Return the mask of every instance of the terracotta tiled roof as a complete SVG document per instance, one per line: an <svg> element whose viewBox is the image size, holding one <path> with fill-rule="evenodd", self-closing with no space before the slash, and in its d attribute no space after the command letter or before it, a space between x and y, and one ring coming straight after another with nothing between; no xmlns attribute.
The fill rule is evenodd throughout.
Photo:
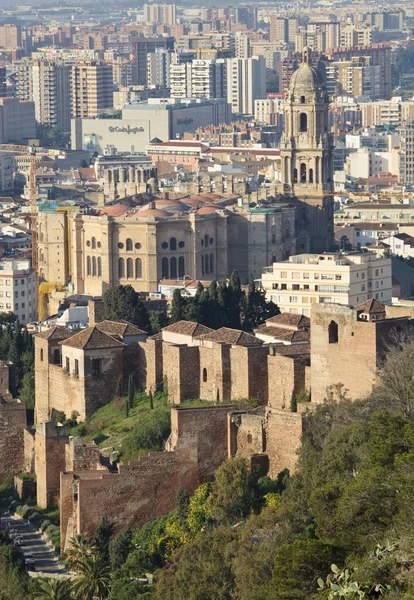
<svg viewBox="0 0 414 600"><path fill-rule="evenodd" d="M191 336L193 337L203 335L213 331L215 331L207 327L194 322L181 320L177 322L162 329L164 331L185 335Z"/></svg>
<svg viewBox="0 0 414 600"><path fill-rule="evenodd" d="M160 332L148 337L148 340L162 340L162 333Z"/></svg>
<svg viewBox="0 0 414 600"><path fill-rule="evenodd" d="M304 342L309 341L310 337L309 330L294 330L276 327L269 327L264 324L254 330L257 335L257 333L271 337L277 340L292 342Z"/></svg>
<svg viewBox="0 0 414 600"><path fill-rule="evenodd" d="M123 320L118 320L114 321L110 320L105 320L96 324L97 329L109 335L115 335L120 337L129 336L142 335L147 333L134 325Z"/></svg>
<svg viewBox="0 0 414 600"><path fill-rule="evenodd" d="M60 342L63 345L80 349L88 350L89 349L99 349L120 347L124 347L126 345L111 336L101 331L96 326L84 329L67 340Z"/></svg>
<svg viewBox="0 0 414 600"><path fill-rule="evenodd" d="M290 313L282 313L266 320L266 327L274 327L283 328L284 326L293 327L297 329L308 329L310 326L310 321L309 317L302 315Z"/></svg>
<svg viewBox="0 0 414 600"><path fill-rule="evenodd" d="M372 314L384 313L386 312L385 305L378 301L374 299L370 299L358 305L357 306L357 310L365 313Z"/></svg>
<svg viewBox="0 0 414 600"><path fill-rule="evenodd" d="M64 340L74 335L72 331L65 327L59 326L54 326L49 329L38 334L36 336L44 339L53 340L57 341Z"/></svg>
<svg viewBox="0 0 414 600"><path fill-rule="evenodd" d="M217 343L224 343L233 345L250 346L255 346L262 345L263 341L255 337L255 336L239 330L224 327L217 330L213 330L206 334L199 336L199 339L216 342Z"/></svg>

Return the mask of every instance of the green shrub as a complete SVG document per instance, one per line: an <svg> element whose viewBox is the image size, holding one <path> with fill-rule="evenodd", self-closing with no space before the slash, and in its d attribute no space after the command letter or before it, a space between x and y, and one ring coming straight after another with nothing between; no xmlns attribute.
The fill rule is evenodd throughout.
<svg viewBox="0 0 414 600"><path fill-rule="evenodd" d="M124 460L131 460L140 454L152 451L160 451L164 449L164 444L171 431L171 419L169 407L158 407L151 411L142 414L140 420L126 437L124 441L122 453Z"/></svg>
<svg viewBox="0 0 414 600"><path fill-rule="evenodd" d="M45 519L41 522L40 527L41 531L44 532L45 532L47 528L51 525L52 525L51 521L49 519Z"/></svg>

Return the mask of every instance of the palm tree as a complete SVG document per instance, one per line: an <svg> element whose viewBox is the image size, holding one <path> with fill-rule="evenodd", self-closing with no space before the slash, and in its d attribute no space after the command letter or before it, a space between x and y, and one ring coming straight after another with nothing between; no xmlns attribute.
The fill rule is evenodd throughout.
<svg viewBox="0 0 414 600"><path fill-rule="evenodd" d="M76 568L78 575L74 580L72 589L77 600L90 600L94 598L101 600L105 600L109 597L111 579L110 574L110 568L107 562L98 554L91 554L77 561Z"/></svg>
<svg viewBox="0 0 414 600"><path fill-rule="evenodd" d="M80 561L96 552L96 547L92 542L87 536L83 534L79 534L71 538L69 543L69 547L65 554L66 556L66 561L69 567L74 568L76 571L77 563Z"/></svg>
<svg viewBox="0 0 414 600"><path fill-rule="evenodd" d="M69 581L67 579L51 578L37 578L32 580L30 597L37 600L71 600L70 585Z"/></svg>

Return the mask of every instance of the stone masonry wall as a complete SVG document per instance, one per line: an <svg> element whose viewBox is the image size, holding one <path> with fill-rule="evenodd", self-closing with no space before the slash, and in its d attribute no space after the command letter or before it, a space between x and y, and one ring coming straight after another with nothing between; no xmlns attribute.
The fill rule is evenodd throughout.
<svg viewBox="0 0 414 600"><path fill-rule="evenodd" d="M147 339L146 342L138 342L138 372L139 390L145 390L147 395L151 389L153 393L158 391L162 391L163 381L163 347L162 340L156 339Z"/></svg>
<svg viewBox="0 0 414 600"><path fill-rule="evenodd" d="M135 528L144 523L167 513L175 507L177 490L183 488L191 492L204 481L212 479L217 468L228 457L227 440L227 416L230 406L221 405L194 409L177 407L172 409L172 432L166 452L153 453L130 464L121 465L117 474L95 471L62 472L60 491L61 537L62 548L65 547L67 530L73 527L76 533L91 533L100 521L103 515L107 515L114 526L115 532L128 527Z"/></svg>
<svg viewBox="0 0 414 600"><path fill-rule="evenodd" d="M163 344L163 357L164 373L167 377L168 383L168 397L170 403L177 404L186 399L199 398L199 379L193 375L199 373L199 354L198 347L181 346L168 344Z"/></svg>
<svg viewBox="0 0 414 600"><path fill-rule="evenodd" d="M38 424L36 429L35 450L35 467L37 483L37 503L42 509L56 502L59 493L60 479L60 472L65 470L65 445L68 440L68 430L50 421Z"/></svg>
<svg viewBox="0 0 414 600"><path fill-rule="evenodd" d="M301 414L288 412L282 410L270 409L267 415L265 424L266 434L266 452L269 458L269 476L275 478L284 468L288 468L291 474L295 472L298 458L298 452L300 448L303 428L303 418Z"/></svg>
<svg viewBox="0 0 414 600"><path fill-rule="evenodd" d="M294 393L298 393L301 389L306 388L306 366L307 362L305 359L279 355L273 355L269 354L268 359L268 405L271 407L284 410L290 410L292 397Z"/></svg>
<svg viewBox="0 0 414 600"><path fill-rule="evenodd" d="M9 403L0 403L0 483L4 481L9 475L17 474L22 472L24 468L24 430L26 426L26 409L25 404L16 402Z"/></svg>

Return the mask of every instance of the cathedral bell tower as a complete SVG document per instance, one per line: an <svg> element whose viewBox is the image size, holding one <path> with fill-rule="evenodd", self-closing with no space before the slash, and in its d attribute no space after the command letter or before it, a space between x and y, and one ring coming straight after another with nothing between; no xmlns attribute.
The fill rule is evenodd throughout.
<svg viewBox="0 0 414 600"><path fill-rule="evenodd" d="M293 74L285 102L284 114L285 128L280 145L281 167L284 194L292 196L297 207L297 253L308 252L321 252L332 249L334 240L333 231L333 137L328 131L328 116L329 100L321 77L317 69L312 66L309 48L304 48L301 65Z"/></svg>

